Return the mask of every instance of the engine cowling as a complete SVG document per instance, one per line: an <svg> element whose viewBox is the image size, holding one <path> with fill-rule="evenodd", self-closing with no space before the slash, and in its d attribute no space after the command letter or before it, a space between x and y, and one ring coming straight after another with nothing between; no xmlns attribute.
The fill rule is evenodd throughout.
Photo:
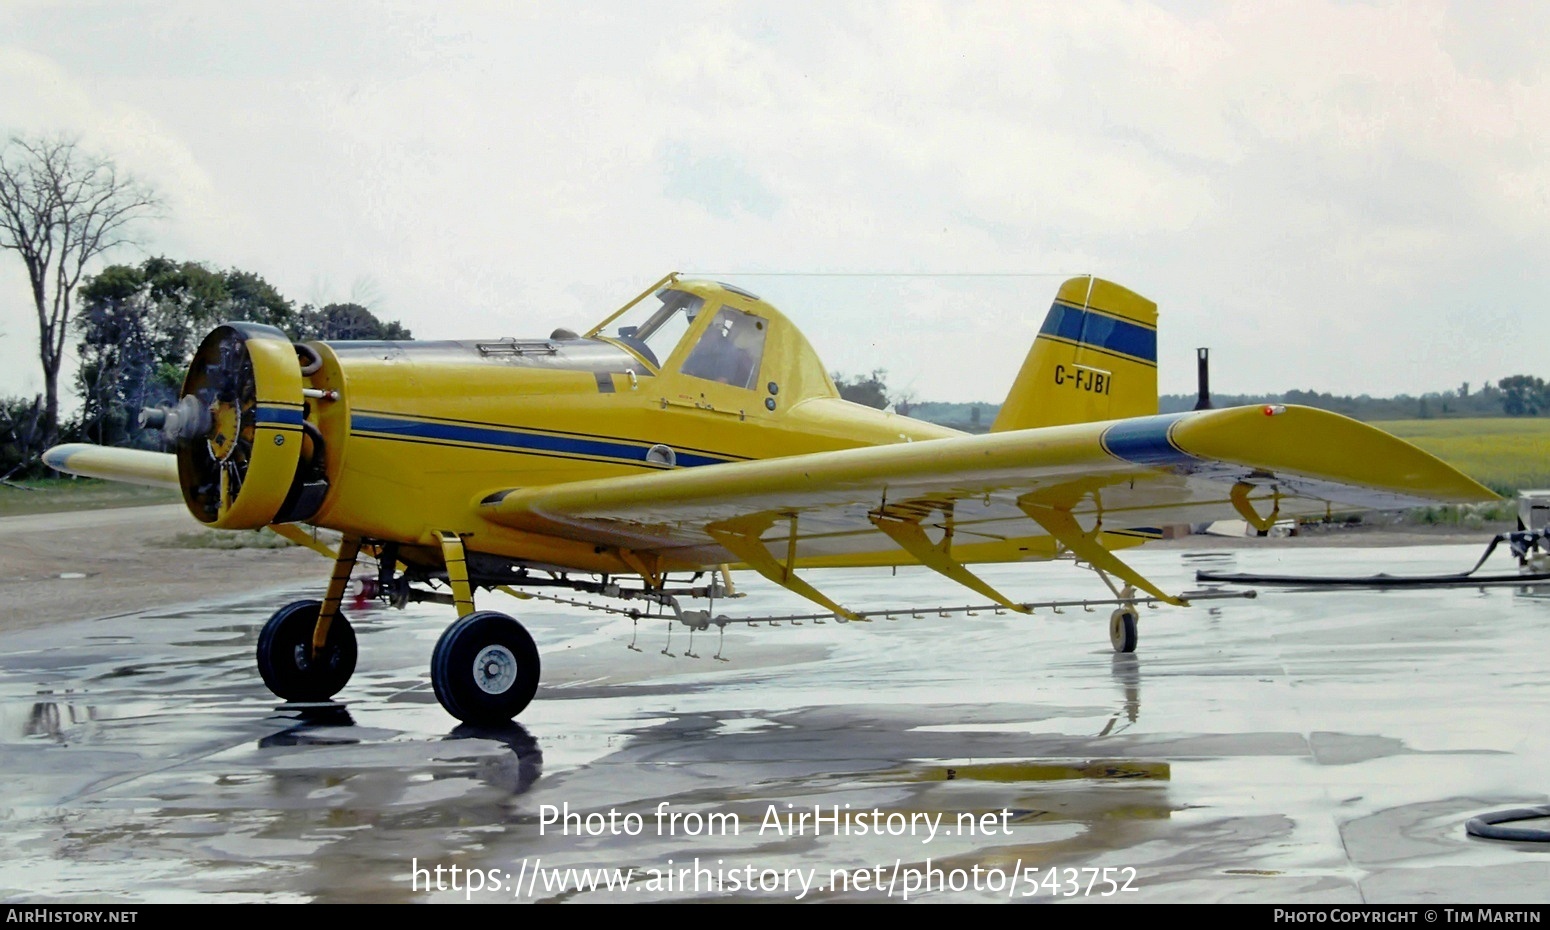
<svg viewBox="0 0 1550 930"><path fill-rule="evenodd" d="M297 348L278 328L240 322L222 324L207 335L191 362L179 403L169 411L149 412L145 422L176 442L179 479L186 505L194 517L210 527L228 529L257 529L272 523L305 519L317 509L328 483L321 471L322 436L307 422L301 361Z"/></svg>

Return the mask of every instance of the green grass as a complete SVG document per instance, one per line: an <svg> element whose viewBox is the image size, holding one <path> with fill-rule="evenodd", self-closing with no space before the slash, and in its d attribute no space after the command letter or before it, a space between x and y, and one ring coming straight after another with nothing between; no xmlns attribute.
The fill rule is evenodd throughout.
<svg viewBox="0 0 1550 930"><path fill-rule="evenodd" d="M1400 420L1376 422L1372 424L1435 455L1481 483L1509 498L1522 489L1550 488L1550 418L1505 418Z"/></svg>
<svg viewBox="0 0 1550 930"><path fill-rule="evenodd" d="M176 503L181 501L181 494L175 490L152 488L93 479L65 478L48 478L13 482L29 490L0 484L0 516L59 512Z"/></svg>
<svg viewBox="0 0 1550 930"><path fill-rule="evenodd" d="M245 549L280 549L292 547L294 543L274 533L263 530L252 531L236 530L221 531L209 530L197 530L191 532L179 533L153 544L161 548L230 550Z"/></svg>

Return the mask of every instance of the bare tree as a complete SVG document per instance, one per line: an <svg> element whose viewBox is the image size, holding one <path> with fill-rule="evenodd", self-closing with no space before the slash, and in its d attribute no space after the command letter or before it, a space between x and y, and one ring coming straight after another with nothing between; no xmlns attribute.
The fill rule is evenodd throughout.
<svg viewBox="0 0 1550 930"><path fill-rule="evenodd" d="M39 324L39 358L44 372L45 390L41 446L53 445L59 434L58 378L63 359L74 294L89 262L104 252L130 241L129 228L134 221L155 214L161 205L155 192L120 171L112 161L82 151L75 140L61 137L37 138L13 136L0 152L0 248L18 251L27 268Z"/></svg>

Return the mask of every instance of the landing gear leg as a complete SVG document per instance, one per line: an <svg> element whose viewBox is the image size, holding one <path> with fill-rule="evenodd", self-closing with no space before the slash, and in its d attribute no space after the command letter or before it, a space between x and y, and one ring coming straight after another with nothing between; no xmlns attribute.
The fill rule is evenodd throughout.
<svg viewBox="0 0 1550 930"><path fill-rule="evenodd" d="M440 533L439 537L447 573L449 583L453 590L454 603L459 617L474 612L473 594L467 573L465 548L460 537L452 533Z"/></svg>
<svg viewBox="0 0 1550 930"><path fill-rule="evenodd" d="M531 636L515 619L497 612L475 610L463 543L455 534L444 533L439 537L459 619L447 628L434 649L431 664L431 680L437 699L452 716L473 725L498 725L507 723L530 703L536 692L540 674L539 652Z"/></svg>

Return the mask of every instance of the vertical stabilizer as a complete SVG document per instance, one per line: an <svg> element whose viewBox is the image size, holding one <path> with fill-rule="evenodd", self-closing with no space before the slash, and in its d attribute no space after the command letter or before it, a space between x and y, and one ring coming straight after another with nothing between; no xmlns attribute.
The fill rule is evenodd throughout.
<svg viewBox="0 0 1550 930"><path fill-rule="evenodd" d="M1158 413L1156 366L1156 304L1112 282L1092 277L1072 278L1063 284L990 431L994 432L1151 415Z"/></svg>

